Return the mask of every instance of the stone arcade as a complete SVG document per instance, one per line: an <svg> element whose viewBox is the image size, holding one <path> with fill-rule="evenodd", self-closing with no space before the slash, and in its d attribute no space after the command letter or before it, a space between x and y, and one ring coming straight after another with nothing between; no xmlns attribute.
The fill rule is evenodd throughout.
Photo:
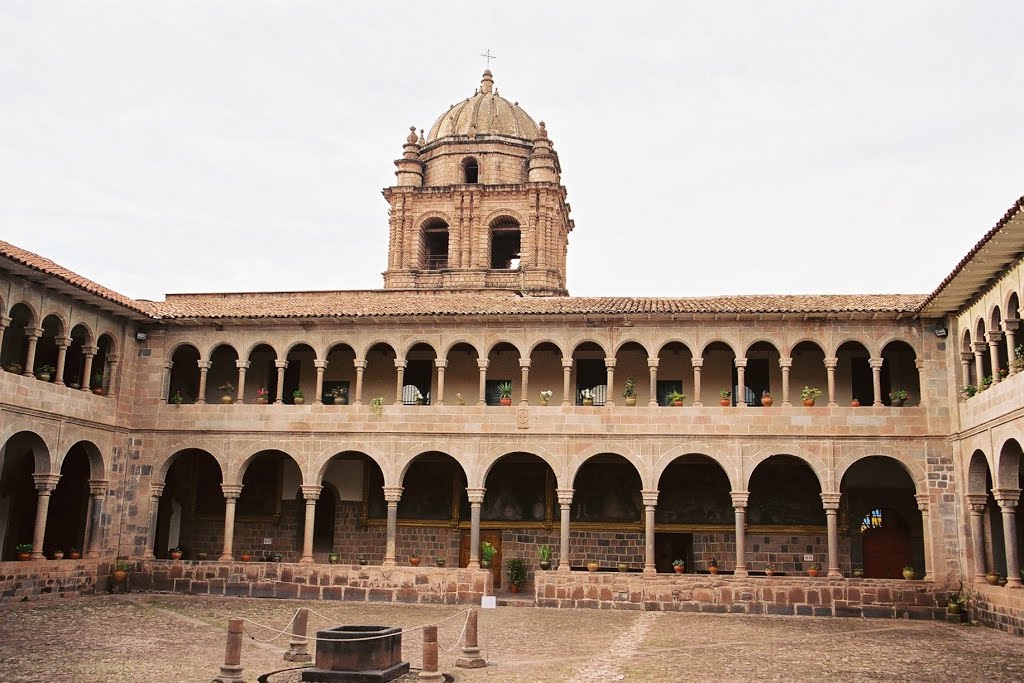
<svg viewBox="0 0 1024 683"><path fill-rule="evenodd" d="M938 616L947 589L963 577L977 591L977 618L1021 634L1020 518L1023 382L1016 357L1024 241L1024 200L1019 200L931 295L750 296L698 298L578 298L566 294L566 255L572 222L557 153L546 126L498 94L489 70L473 95L444 112L427 132L410 130L390 189L390 237L383 291L168 295L163 302L135 301L10 244L0 242L0 521L0 594L4 599L91 590L118 556L134 560L133 588L208 593L396 601L472 601L507 584L505 561L523 557L529 572L527 591L539 604L791 613ZM480 570L478 550L483 539L498 549L492 570ZM540 571L539 547L551 547L557 569ZM32 543L32 561L14 564L16 544ZM79 561L43 559L74 547L85 554ZM803 386L823 391L813 408L800 400ZM581 571L589 560L627 574ZM984 582L989 570L1007 577L1005 589ZM284 563L240 562L243 553L261 560L280 553ZM168 560L168 549L181 546L186 561ZM503 384L511 387L512 405L501 405ZM822 578L805 576L812 564L822 564ZM425 560L419 568L405 566L414 552ZM673 560L684 560L686 574L674 575ZM919 580L900 578L909 564Z"/></svg>

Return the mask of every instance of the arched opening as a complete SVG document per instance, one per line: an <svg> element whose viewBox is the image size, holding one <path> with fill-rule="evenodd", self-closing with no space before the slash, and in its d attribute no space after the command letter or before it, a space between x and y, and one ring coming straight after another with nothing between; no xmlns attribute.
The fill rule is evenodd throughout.
<svg viewBox="0 0 1024 683"><path fill-rule="evenodd" d="M487 376L485 382L485 405L495 406L500 405L503 387L512 390L508 398L514 398L517 404L522 396L522 385L519 361L520 357L518 349L512 344L505 342L501 342L492 347L488 355Z"/></svg>
<svg viewBox="0 0 1024 683"><path fill-rule="evenodd" d="M818 400L819 404L827 402L827 371L825 367L825 353L817 343L808 340L798 343L791 352L792 364L790 374L790 381L791 391L797 395L794 401L798 400L802 390L806 387L822 391L822 397Z"/></svg>
<svg viewBox="0 0 1024 683"><path fill-rule="evenodd" d="M908 343L901 341L890 341L882 350L883 365L881 371L881 378L882 400L885 405L893 405L894 397L898 403L902 392L906 393L905 402L909 405L917 405L920 401L920 393L919 374L916 363L916 354Z"/></svg>
<svg viewBox="0 0 1024 683"><path fill-rule="evenodd" d="M980 353L981 365L981 376L979 379L979 390L983 390L992 384L993 369L991 362L991 355L988 349L988 340L986 332L985 321L979 318L976 325L974 339L975 354Z"/></svg>
<svg viewBox="0 0 1024 683"><path fill-rule="evenodd" d="M420 256L421 268L425 270L440 270L448 268L449 244L449 226L442 218L432 217L424 222L421 229Z"/></svg>
<svg viewBox="0 0 1024 683"><path fill-rule="evenodd" d="M418 343L409 349L406 355L406 365L403 378L402 401L403 405L430 405L432 398L432 389L435 384L436 374L436 352L428 343Z"/></svg>
<svg viewBox="0 0 1024 683"><path fill-rule="evenodd" d="M821 489L818 477L808 463L792 455L778 454L770 457L758 464L751 475L748 487L749 494L747 510L748 537L758 538L758 542L748 543L748 558L752 569L759 569L758 562L772 563L777 572L788 573L803 572L812 562L824 567L827 563L827 538L825 513L820 495ZM805 555L811 555L813 560L804 560Z"/></svg>
<svg viewBox="0 0 1024 683"><path fill-rule="evenodd" d="M1009 343L1009 339L1005 332L1008 331L1014 331L1016 335L1020 329L1020 321L1019 298L1016 292L1013 292L1008 299L1006 311L1006 318L1004 322L1004 344L1009 361L1009 367L1018 371L1024 368L1024 342L1017 341L1014 348L1010 348Z"/></svg>
<svg viewBox="0 0 1024 683"><path fill-rule="evenodd" d="M763 407L762 397L770 396L777 390L781 392L782 381L779 350L769 341L758 341L750 346L745 354L747 360L744 374L745 398L748 406Z"/></svg>
<svg viewBox="0 0 1024 683"><path fill-rule="evenodd" d="M563 386L562 353L558 346L550 342L543 342L534 347L530 352L530 382L531 402L544 404L544 398L547 397L550 404L557 405L572 398L563 396Z"/></svg>
<svg viewBox="0 0 1024 683"><path fill-rule="evenodd" d="M718 405L721 398L728 398L731 405L735 405L737 399L736 394L737 373L735 366L735 353L729 345L721 341L716 341L707 345L702 351L701 382L701 395L699 399L704 405Z"/></svg>
<svg viewBox="0 0 1024 683"><path fill-rule="evenodd" d="M479 183L479 165L476 159L468 156L462 163L463 171L463 182L466 184L475 184Z"/></svg>
<svg viewBox="0 0 1024 683"><path fill-rule="evenodd" d="M581 465L574 478L574 494L571 508L570 565L580 569L589 561L596 561L604 568L614 567L619 563L624 563L634 570L643 567L645 542L642 523L643 507L641 478L634 465L621 455L609 453L594 455Z"/></svg>
<svg viewBox="0 0 1024 683"><path fill-rule="evenodd" d="M198 365L200 357L199 351L193 346L189 344L183 344L174 351L171 358L172 363L167 401L176 404L194 404L198 396L200 377L200 371Z"/></svg>
<svg viewBox="0 0 1024 683"><path fill-rule="evenodd" d="M1003 332L1002 314L999 307L995 306L991 314L989 329L999 338L996 347L998 362L997 367L993 369L993 376L999 379L1005 378L1008 374L1009 368L1010 367L1006 336Z"/></svg>
<svg viewBox="0 0 1024 683"><path fill-rule="evenodd" d="M459 343L452 346L447 353L447 365L445 373L445 403L451 405L473 405L482 401L479 392L479 356L477 350L469 343Z"/></svg>
<svg viewBox="0 0 1024 683"><path fill-rule="evenodd" d="M278 376L276 364L277 360L277 352L270 344L261 343L252 348L248 357L249 367L246 374L245 400L248 404L263 399L270 403L275 402L277 394Z"/></svg>
<svg viewBox="0 0 1024 683"><path fill-rule="evenodd" d="M658 353L658 362L655 400L659 406L671 406L673 401L669 398L680 394L690 397L692 402L700 402L700 397L694 395L692 353L686 345L677 341L672 341L662 346ZM638 384L649 384L648 380Z"/></svg>
<svg viewBox="0 0 1024 683"><path fill-rule="evenodd" d="M518 270L520 266L521 238L521 228L519 222L510 216L501 216L490 223L490 268L501 270Z"/></svg>
<svg viewBox="0 0 1024 683"><path fill-rule="evenodd" d="M157 528L154 534L154 553L157 558L167 558L169 548L181 547L187 559L217 559L222 552L225 503L222 487L222 473L219 463L209 452L199 449L185 449L175 454L164 478L165 486L158 503Z"/></svg>
<svg viewBox="0 0 1024 683"><path fill-rule="evenodd" d="M219 344L210 355L210 365L208 370L205 399L207 403L232 403L237 395L237 389L236 384L238 376L237 362L239 358L237 351L230 344Z"/></svg>
<svg viewBox="0 0 1024 683"><path fill-rule="evenodd" d="M639 405L648 405L650 391L649 386L648 353L642 345L636 342L627 342L619 347L615 354L615 369L616 373L615 386L609 388L609 392L614 391L614 400L621 405L629 397L626 390L631 387L633 396Z"/></svg>
<svg viewBox="0 0 1024 683"><path fill-rule="evenodd" d="M284 374L284 391L283 400L285 404L312 403L315 397L316 385L316 370L315 366L316 354L310 345L301 342L291 347L286 355L287 365Z"/></svg>
<svg viewBox="0 0 1024 683"><path fill-rule="evenodd" d="M606 355L603 349L597 344L593 342L583 342L576 346L572 354L575 391L575 405L587 405L588 395L594 406L603 406L607 398L607 370L605 362Z"/></svg>
<svg viewBox="0 0 1024 683"><path fill-rule="evenodd" d="M80 389L83 380L84 362L84 348L90 345L91 339L88 329L80 324L73 327L70 336L70 345L66 353L63 381L70 389Z"/></svg>
<svg viewBox="0 0 1024 683"><path fill-rule="evenodd" d="M397 355L393 347L386 343L382 342L376 344L367 351L365 360L366 366L364 373L364 402L369 402L374 398L381 398L387 403L391 403L395 394L395 389L397 381L397 370L395 363Z"/></svg>
<svg viewBox="0 0 1024 683"><path fill-rule="evenodd" d="M981 512L980 535L980 544L976 543L974 547L981 547L980 558L975 558L976 566L983 572L996 569L994 547L998 544L1000 549L1004 548L1003 542L1000 511L992 493L993 481L986 455L981 450L975 450L971 457L967 474L968 494L973 497L972 504L984 500L984 508ZM975 525L971 524L971 530L975 533ZM999 556L1005 557L1004 553L1000 552ZM975 512L972 506L972 519Z"/></svg>
<svg viewBox="0 0 1024 683"><path fill-rule="evenodd" d="M321 481L325 493L329 488L336 496L334 517L322 503L324 492L317 502L315 519L314 526L314 555L318 561L326 561L326 553L333 551L338 553L340 563L356 564L362 556L371 564L379 565L383 562L386 546L386 518L387 508L383 493L384 479L382 470L374 460L363 452L345 451L333 456L323 467ZM332 521L330 534L333 538L330 547L326 547L328 516Z"/></svg>
<svg viewBox="0 0 1024 683"><path fill-rule="evenodd" d="M870 354L864 345L856 341L847 341L840 345L836 351L837 363L835 372L836 400L841 405L858 403L863 406L872 406L874 399L874 391L873 374L870 365Z"/></svg>
<svg viewBox="0 0 1024 683"><path fill-rule="evenodd" d="M34 316L31 310L27 305L19 303L14 305L11 309L10 314L11 321L9 322L3 337L3 344L0 350L0 363L6 371L16 374L22 374L26 372L27 352L27 331L33 327L34 321Z"/></svg>
<svg viewBox="0 0 1024 683"><path fill-rule="evenodd" d="M255 452L243 466L241 482L242 490L237 500L234 533L234 548L239 551L250 549L256 558L268 560L275 554L280 554L285 561L294 562L301 558L302 544L289 537L283 530L283 520L304 519L304 503L301 494L302 474L297 462L287 453L274 448ZM271 539L269 546L265 541L266 537Z"/></svg>
<svg viewBox="0 0 1024 683"><path fill-rule="evenodd" d="M454 559L459 551L460 538L458 531L462 521L469 522L465 471L451 455L432 451L417 455L408 466L402 478L403 493L397 509L398 519L404 523L399 526L395 557L402 558L417 552L427 562L441 558Z"/></svg>
<svg viewBox="0 0 1024 683"><path fill-rule="evenodd" d="M58 361L58 339L63 337L64 325L56 315L51 314L45 317L42 322L42 334L37 342L33 371L37 378L48 375L50 383L56 379L56 369Z"/></svg>
<svg viewBox="0 0 1024 683"><path fill-rule="evenodd" d="M912 565L919 576L924 575L924 533L921 515L915 498L916 487L903 465L895 459L884 456L870 456L857 461L844 473L840 488L847 527L841 541L849 543L848 553L841 549L842 565L848 556L850 564L863 566L865 578L903 578L903 568Z"/></svg>
<svg viewBox="0 0 1024 683"><path fill-rule="evenodd" d="M323 392L322 400L326 404L346 405L355 400L355 353L352 347L344 343L334 344L328 351L326 356L327 366L324 373Z"/></svg>
<svg viewBox="0 0 1024 683"><path fill-rule="evenodd" d="M977 376L971 330L965 330L963 336L961 347L961 359L963 370L963 375L964 389L969 391L968 387L978 388L980 378ZM969 396L974 394L967 394Z"/></svg>
<svg viewBox="0 0 1024 683"><path fill-rule="evenodd" d="M1015 535L1004 540L1006 544L1013 544L1011 548L1012 553L1003 553L1004 560L1003 565L1005 570L1002 575L1008 577L1012 575L1018 578L1024 578L1022 573L1021 550L1024 546L1024 512L1021 505L1020 492L1024 485L1024 453L1019 442L1011 438L1005 442L1000 451L998 464L999 486L1003 491L1016 489L1015 522ZM1007 566L1010 561L1007 555L1012 555L1017 566Z"/></svg>
<svg viewBox="0 0 1024 683"><path fill-rule="evenodd" d="M49 452L44 442L37 434L30 432L19 432L7 440L0 452L0 561L9 561L17 558L16 545L33 543L37 503L37 493L33 475L37 471L36 466L49 461Z"/></svg>
<svg viewBox="0 0 1024 683"><path fill-rule="evenodd" d="M659 496L656 510L655 557L656 570L660 573L672 573L674 560L683 560L686 572L705 571L712 558L720 562L735 557L735 534L734 513L731 500L731 486L727 475L719 463L707 456L699 454L688 454L676 458L663 471L658 484Z"/></svg>
<svg viewBox="0 0 1024 683"><path fill-rule="evenodd" d="M95 394L108 395L112 380L112 356L115 348L113 338L108 334L101 334L97 341L97 351L93 363L92 370L93 374L90 384ZM192 396L198 396L198 385L196 385L196 393Z"/></svg>
<svg viewBox="0 0 1024 683"><path fill-rule="evenodd" d="M86 532L88 527L90 499L89 481L90 477L90 456L87 449L96 447L81 441L69 450L61 466L61 477L51 495L45 532L44 551L48 557L55 551L60 550L68 554L73 550L84 551L86 544Z"/></svg>

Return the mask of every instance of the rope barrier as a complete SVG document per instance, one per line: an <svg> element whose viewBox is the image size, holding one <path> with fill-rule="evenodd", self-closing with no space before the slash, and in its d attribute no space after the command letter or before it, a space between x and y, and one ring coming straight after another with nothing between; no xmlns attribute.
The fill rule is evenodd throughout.
<svg viewBox="0 0 1024 683"><path fill-rule="evenodd" d="M454 651L462 641L465 635L469 622L471 610L466 610L466 618L461 632L457 639L451 648L447 648L441 645L438 640L438 647L445 652L450 653Z"/></svg>
<svg viewBox="0 0 1024 683"><path fill-rule="evenodd" d="M291 634L289 630L288 630L294 622L299 612L299 607L295 612L290 620L285 626L285 630L279 631L277 635L269 639L260 639L251 634L243 625L243 629L248 636L253 640L257 642L266 643L272 642L285 634ZM248 622L256 626L273 632L275 630L257 623L242 616L243 622Z"/></svg>
<svg viewBox="0 0 1024 683"><path fill-rule="evenodd" d="M293 635L290 631L276 629L254 621L245 617L240 617L243 621L278 635L268 640L261 640L257 642L270 642L284 635ZM467 609L438 621L402 630L398 636L421 630L425 627L445 622L469 612L471 610ZM360 638L346 639L346 642L359 642L368 641L391 637L396 634L386 634ZM339 642L335 639L323 639L312 636L296 636L295 637L317 642L326 641ZM329 621L335 621L335 619L326 616L312 610L307 610ZM254 640L259 640L254 637L246 630L247 634ZM288 626L294 621L295 615L289 622ZM464 635L465 625L463 629Z"/></svg>

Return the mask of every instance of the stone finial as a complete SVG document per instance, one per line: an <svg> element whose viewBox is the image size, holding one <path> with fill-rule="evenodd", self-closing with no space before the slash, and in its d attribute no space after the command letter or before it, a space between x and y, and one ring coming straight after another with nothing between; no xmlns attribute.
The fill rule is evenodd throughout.
<svg viewBox="0 0 1024 683"><path fill-rule="evenodd" d="M419 137L418 144L422 145L426 143L425 132L424 134L424 129L421 128L419 132Z"/></svg>
<svg viewBox="0 0 1024 683"><path fill-rule="evenodd" d="M410 132L406 139L409 144L417 144L418 138L416 132L416 126L410 126Z"/></svg>
<svg viewBox="0 0 1024 683"><path fill-rule="evenodd" d="M548 138L548 134L546 128L545 121L540 121L539 123L538 138Z"/></svg>
<svg viewBox="0 0 1024 683"><path fill-rule="evenodd" d="M481 80L480 92L485 95L488 95L492 93L494 82L491 71L488 69L484 71L482 81Z"/></svg>

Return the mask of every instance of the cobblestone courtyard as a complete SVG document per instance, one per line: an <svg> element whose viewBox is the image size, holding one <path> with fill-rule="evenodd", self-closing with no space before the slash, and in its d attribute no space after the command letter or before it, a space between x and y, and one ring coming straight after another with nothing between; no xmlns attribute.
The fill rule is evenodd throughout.
<svg viewBox="0 0 1024 683"><path fill-rule="evenodd" d="M775 680L779 681L866 680L932 681L953 679L998 681L1024 680L1024 640L986 628L909 621L680 614L676 613L500 608L480 612L481 645L491 666L480 670L453 669L456 653L441 653L442 670L454 673L457 681L592 681ZM459 606L436 607L142 595L89 597L40 603L4 605L0 610L0 682L59 681L63 683L108 682L210 681L223 657L226 617L238 616L281 629L300 605L310 608L310 629L343 623L383 624L412 627L438 621L463 611ZM255 682L257 675L294 666L281 660L287 637L265 644L246 639L242 652L247 680ZM460 617L443 622L438 631L441 646L452 646L465 622ZM419 666L421 637L416 631L403 637L405 657ZM247 625L256 638L269 638L272 633Z"/></svg>

